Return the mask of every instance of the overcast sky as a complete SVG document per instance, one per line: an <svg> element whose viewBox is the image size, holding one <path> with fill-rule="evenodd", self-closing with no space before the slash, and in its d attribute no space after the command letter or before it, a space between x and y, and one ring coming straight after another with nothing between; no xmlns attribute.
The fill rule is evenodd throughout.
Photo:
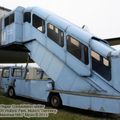
<svg viewBox="0 0 120 120"><path fill-rule="evenodd" d="M41 7L47 9L68 20L80 26L81 28L83 25L87 25L91 33L101 38L105 38L120 37L120 0L0 0L0 6L6 7L12 9L16 8L18 6L28 7L29 6L34 6Z"/></svg>

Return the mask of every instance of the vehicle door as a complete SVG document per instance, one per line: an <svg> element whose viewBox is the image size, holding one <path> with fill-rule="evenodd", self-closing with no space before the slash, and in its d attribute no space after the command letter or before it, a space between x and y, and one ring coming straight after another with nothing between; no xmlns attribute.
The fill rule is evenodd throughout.
<svg viewBox="0 0 120 120"><path fill-rule="evenodd" d="M15 89L16 95L23 96L28 96L28 94L29 82L27 82L23 76L24 76L24 69L20 68L14 68L13 72L13 76L16 82L15 83Z"/></svg>
<svg viewBox="0 0 120 120"><path fill-rule="evenodd" d="M9 85L10 75L10 68L3 68L1 76L1 80L0 83L1 89L4 89L2 90L7 91Z"/></svg>

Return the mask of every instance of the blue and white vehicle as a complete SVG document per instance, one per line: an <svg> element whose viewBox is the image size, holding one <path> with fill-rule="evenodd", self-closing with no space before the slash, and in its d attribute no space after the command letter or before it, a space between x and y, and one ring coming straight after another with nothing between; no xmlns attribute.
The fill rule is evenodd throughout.
<svg viewBox="0 0 120 120"><path fill-rule="evenodd" d="M120 51L112 47L105 41L96 37L90 33L64 19L45 10L34 7L28 8L18 7L13 11L12 11L7 15L2 18L2 25L1 36L3 46L7 45L8 46L12 44L17 45L21 45L25 46L28 51L29 49L29 55L33 61L39 65L48 75L52 80L41 83L41 81L34 83L34 81L28 83L24 80L20 79L15 81L15 86L13 86L14 92L18 95L27 97L28 96L34 99L42 100L47 102L50 101L53 106L56 107L62 104L63 105L84 109L87 109L95 111L111 113L120 114L120 60ZM25 85L25 89L21 88ZM19 86L17 89L17 85ZM42 87L42 89L38 89Z"/></svg>
<svg viewBox="0 0 120 120"><path fill-rule="evenodd" d="M3 92L8 94L8 96L13 97L16 95L19 96L21 96L34 99L37 100L46 101L46 98L47 100L49 94L49 90L54 89L52 88L53 86L53 82L50 78L49 79L43 71L39 71L39 79L34 76L35 77L30 78L28 77L31 73L25 68L14 66L10 66L12 67L5 67L1 68L2 70L0 81L0 87ZM37 70L36 72L38 72Z"/></svg>

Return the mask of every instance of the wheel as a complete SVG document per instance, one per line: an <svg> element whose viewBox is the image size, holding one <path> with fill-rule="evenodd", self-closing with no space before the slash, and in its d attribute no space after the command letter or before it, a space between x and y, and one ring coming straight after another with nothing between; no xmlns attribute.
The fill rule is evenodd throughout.
<svg viewBox="0 0 120 120"><path fill-rule="evenodd" d="M50 97L50 103L53 107L57 108L61 106L62 105L62 101L59 95L57 94L52 94Z"/></svg>
<svg viewBox="0 0 120 120"><path fill-rule="evenodd" d="M13 87L9 88L8 93L9 98L10 97L14 97L15 95L14 89L12 88Z"/></svg>

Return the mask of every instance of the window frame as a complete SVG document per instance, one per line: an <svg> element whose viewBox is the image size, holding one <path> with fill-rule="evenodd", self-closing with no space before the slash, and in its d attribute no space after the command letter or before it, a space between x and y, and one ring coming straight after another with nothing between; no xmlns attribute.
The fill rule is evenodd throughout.
<svg viewBox="0 0 120 120"><path fill-rule="evenodd" d="M91 51L91 57L94 57L94 59L96 59L97 61L100 61L100 55L96 52L95 51ZM96 55L97 55L97 56ZM96 57L95 57L96 56Z"/></svg>
<svg viewBox="0 0 120 120"><path fill-rule="evenodd" d="M86 65L90 64L89 63L89 47L84 44L74 37L68 34L66 37L66 50L77 59ZM78 42L79 46L78 50L81 50L80 51L80 57L79 58L72 53L70 49L69 51L68 45L69 47L71 43L71 38L77 42ZM86 51L85 48L87 48L87 52L84 51ZM69 43L68 44L68 42L69 42ZM79 48L80 48L81 49L79 49ZM86 55L86 53L87 53L87 54ZM83 56L82 57L82 55L83 55Z"/></svg>
<svg viewBox="0 0 120 120"><path fill-rule="evenodd" d="M5 78L9 78L10 76L10 69L8 68L3 68L2 73L2 77ZM8 75L6 76L4 75L5 73L4 74L5 70L8 70Z"/></svg>
<svg viewBox="0 0 120 120"><path fill-rule="evenodd" d="M13 77L19 78L22 77L23 73L22 74L23 70L20 68L13 68L12 74L12 78ZM16 75L15 74L16 70L21 70L20 71L20 76ZM18 72L19 71L17 71L17 72Z"/></svg>
<svg viewBox="0 0 120 120"><path fill-rule="evenodd" d="M33 13L32 16L32 26L42 33L45 33L45 25L46 27L45 23L46 21L44 19ZM34 25L34 17L38 18L38 20L39 18L41 22L41 26L37 27L35 26L36 22ZM42 27L42 30L39 29L39 27Z"/></svg>
<svg viewBox="0 0 120 120"><path fill-rule="evenodd" d="M23 22L25 23L26 22L31 23L31 12L24 12L23 17ZM25 15L28 14L30 15ZM29 18L26 18L27 17Z"/></svg>
<svg viewBox="0 0 120 120"><path fill-rule="evenodd" d="M4 27L5 27L15 22L15 14L13 13L8 16L4 18Z"/></svg>
<svg viewBox="0 0 120 120"><path fill-rule="evenodd" d="M53 42L55 42L56 44L63 48L64 47L64 36L65 36L64 31L62 30L58 27L51 23L47 23L47 37L52 40ZM51 26L51 28L49 26ZM55 36L56 36L56 37ZM56 39L55 39L56 38Z"/></svg>
<svg viewBox="0 0 120 120"><path fill-rule="evenodd" d="M106 81L111 81L112 78L112 71L111 71L111 61L110 58L105 58L104 56L100 55L99 53L93 50L91 50L91 52L93 51L93 52L97 53L99 56L100 57L100 60L98 60L92 57L92 55L91 55L91 64L92 64L91 66L92 66L92 70L95 71L96 73L99 74L101 77L104 78ZM97 69L96 70L93 68L93 61L95 62L98 62L98 64L101 64L102 67L104 67L104 70L102 69L105 72L107 71L107 69L109 69L108 74L109 75L109 78L106 77L106 76L104 76L104 74L102 75L102 73L99 72L99 71L97 71ZM105 61L104 60L107 60L108 63L108 65L105 65L105 63L104 63ZM106 68L106 71L105 71ZM90 53L91 54L91 53ZM93 59L94 59L94 60ZM96 67L97 68L97 67Z"/></svg>

